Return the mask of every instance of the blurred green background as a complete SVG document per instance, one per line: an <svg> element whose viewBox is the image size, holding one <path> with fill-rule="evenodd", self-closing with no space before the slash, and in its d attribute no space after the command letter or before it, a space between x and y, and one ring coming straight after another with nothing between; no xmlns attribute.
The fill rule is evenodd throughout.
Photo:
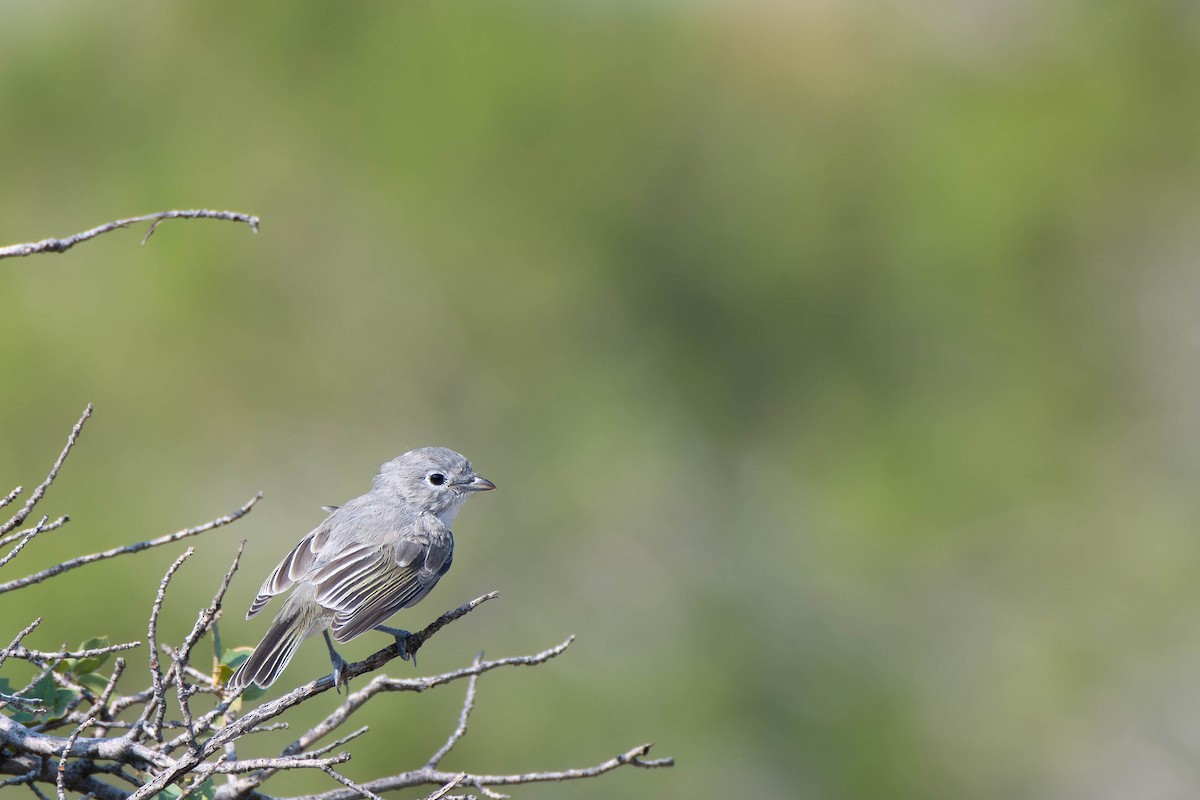
<svg viewBox="0 0 1200 800"><path fill-rule="evenodd" d="M74 518L0 571L9 580L68 556L166 533L229 512L261 488L267 497L245 521L203 536L167 600L163 638L181 639L243 538L250 540L221 631L229 643L254 643L265 625L240 618L266 570L334 504L366 490L377 464L411 447L437 443L465 452L502 490L474 501L458 521L455 568L422 606L395 619L409 628L491 588L503 596L445 631L421 653L422 672L542 649L576 633L576 646L549 666L487 675L471 730L445 768L498 773L588 765L648 740L680 763L671 771L623 770L592 782L513 789L515 797L1192 798L1200 773L1200 411L1200 233L1200 15L1193 4L1162 1L925 3L405 2L401 3L4 4L0 19L0 244L66 235L114 218L171 208L231 208L263 217L262 234L222 221L166 222L144 248L138 231L112 233L69 252L0 262L0 490L39 482L87 401L97 412L41 509ZM0 599L4 641L39 613L48 619L29 644L47 649L96 634L143 639L149 601L180 545L108 562ZM347 774L359 780L421 764L454 726L462 686L386 698L361 715L376 733L353 744ZM309 644L282 681L293 685L329 670L323 647ZM335 788L316 772L267 787L299 793ZM243 744L267 756L291 739L282 731ZM294 727L331 709L330 695L293 717ZM386 643L365 637L344 650L357 658Z"/></svg>

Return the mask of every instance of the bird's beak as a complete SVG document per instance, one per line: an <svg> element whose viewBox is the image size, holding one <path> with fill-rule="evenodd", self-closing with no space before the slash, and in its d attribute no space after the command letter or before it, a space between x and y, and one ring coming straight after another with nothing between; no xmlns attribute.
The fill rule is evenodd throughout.
<svg viewBox="0 0 1200 800"><path fill-rule="evenodd" d="M471 482L464 485L462 488L467 491L485 491L492 490L496 488L495 484L488 480L479 476L475 476Z"/></svg>

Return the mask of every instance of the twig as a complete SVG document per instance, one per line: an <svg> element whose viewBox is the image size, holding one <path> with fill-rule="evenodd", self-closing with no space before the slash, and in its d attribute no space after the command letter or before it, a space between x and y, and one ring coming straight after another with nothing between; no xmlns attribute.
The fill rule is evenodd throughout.
<svg viewBox="0 0 1200 800"><path fill-rule="evenodd" d="M28 699L20 696L20 694L7 694L0 691L0 708L11 706L23 711L35 713L40 713L45 710L45 706L41 701Z"/></svg>
<svg viewBox="0 0 1200 800"><path fill-rule="evenodd" d="M102 234L144 222L153 222L142 243L144 243L164 219L215 219L245 223L255 232L259 231L260 222L259 217L238 212L197 209L194 210L171 210L133 217L106 223L86 231L69 236L65 239L49 238L38 242L18 244L0 247L0 258L20 257L49 252L60 253L65 252L77 244L91 239Z"/></svg>
<svg viewBox="0 0 1200 800"><path fill-rule="evenodd" d="M37 778L39 774L39 770L35 768L26 773L14 776L10 778L0 781L0 788L15 785L19 785L23 783L29 783Z"/></svg>
<svg viewBox="0 0 1200 800"><path fill-rule="evenodd" d="M158 774L130 796L129 800L141 800L152 796L190 772L202 761L250 729L317 695L330 690L334 685L332 675L328 675L300 687L277 699L259 706L219 730L203 744L200 752L189 752L182 755L173 767ZM350 664L345 668L345 673L353 677L377 668L401 655L400 645L394 644L373 654L363 661ZM440 629L447 621L459 618L486 600L498 595L493 592L445 614L425 629L423 640L429 638L431 629ZM458 671L457 677L449 677L452 673L432 679L422 679L421 688L406 686L407 690L422 691L442 682L468 676L472 668ZM218 716L223 713L236 694L208 714ZM485 662L477 669L481 672L501 666L503 662ZM300 748L293 752L289 747L283 755L295 755ZM517 660L507 660L517 664L525 658L520 656ZM346 705L350 703L356 694L347 697ZM326 735L335 725L319 735ZM314 740L306 736L301 738L310 741ZM370 685L378 683L378 677Z"/></svg>
<svg viewBox="0 0 1200 800"><path fill-rule="evenodd" d="M369 731L369 726L363 726L352 733L314 750L308 751L307 755L312 756L319 756L336 748L356 738Z"/></svg>
<svg viewBox="0 0 1200 800"><path fill-rule="evenodd" d="M42 669L40 673L27 683L25 687L17 691L13 696L19 698L36 686L44 678L53 672L60 662L54 661L45 665Z"/></svg>
<svg viewBox="0 0 1200 800"><path fill-rule="evenodd" d="M4 538L0 540L0 547L17 539L22 539L10 552L0 559L0 566L4 565L18 554L33 538L42 533L58 529L71 520L66 514L50 523L48 515L44 515L41 520L35 527L23 530Z"/></svg>
<svg viewBox="0 0 1200 800"><path fill-rule="evenodd" d="M379 796L368 789L354 782L339 773L331 767L326 766L321 769L339 782L351 789L357 796L367 798L370 800L383 800Z"/></svg>
<svg viewBox="0 0 1200 800"><path fill-rule="evenodd" d="M53 660L74 659L80 659L133 649L140 646L141 642L135 641L101 647L74 651L64 650L53 652L47 652L29 649L22 646L16 646L10 647L10 653L12 657L37 663Z"/></svg>
<svg viewBox="0 0 1200 800"><path fill-rule="evenodd" d="M485 797L492 798L495 800L506 800L511 796L506 794L500 793L490 789L476 780L474 785Z"/></svg>
<svg viewBox="0 0 1200 800"><path fill-rule="evenodd" d="M184 640L179 651L172 655L175 666L175 678L177 690L177 699L180 707L189 748L194 751L199 750L195 737L202 731L195 726L189 702L191 694L185 681L186 671L192 649L202 636L208 632L219 615L223 598L238 567L246 541L242 540L232 563L208 607L200 613L192 630Z"/></svg>
<svg viewBox="0 0 1200 800"><path fill-rule="evenodd" d="M33 492L16 514L6 522L0 525L0 536L6 535L23 523L34 507L43 497L47 489L53 482L71 450L74 446L85 423L92 414L93 410L93 405L89 403L78 421L73 427L69 435L67 442L46 478ZM16 489L12 496L16 497Z"/></svg>
<svg viewBox="0 0 1200 800"><path fill-rule="evenodd" d="M153 718L149 730L150 735L158 742L162 741L162 727L165 710L165 691L164 680L159 660L159 653L157 641L157 620L163 604L167 587L171 579L186 559L194 553L194 547L189 547L171 564L160 583L152 607L148 627L148 637L150 653L149 660L153 684L153 693L146 710L154 709Z"/></svg>
<svg viewBox="0 0 1200 800"><path fill-rule="evenodd" d="M419 648L431 637L447 624L460 618L485 602L499 597L499 591L492 591L473 600L451 611L445 613L421 631L411 634L405 642L405 648L409 656L415 656Z"/></svg>
<svg viewBox="0 0 1200 800"><path fill-rule="evenodd" d="M10 705L24 711L41 712L45 706L39 701L26 699L20 696L21 692L11 695L0 692L0 708ZM38 617L21 631L14 639L9 646L0 651L0 666L2 666L6 659L20 646L20 642L36 628L44 618Z"/></svg>
<svg viewBox="0 0 1200 800"><path fill-rule="evenodd" d="M89 717L75 729L68 738L60 757L57 770L56 781L57 794L58 800L66 800L65 785L64 781L67 762L69 755L81 733L88 727L96 721L93 717Z"/></svg>
<svg viewBox="0 0 1200 800"><path fill-rule="evenodd" d="M544 663L565 651L575 637L570 637L563 642L538 654L487 661L476 660L471 666L439 675L413 679L392 679L382 675L376 677L362 689L348 695L343 703L320 722L283 750L284 757L297 755L344 723L348 717L380 692L401 691L420 692L464 678L471 678L503 666L531 666ZM280 704L292 696L311 688L314 694L332 687L332 677L326 676L274 702ZM272 772L268 771L238 783L237 793L242 793L260 785L272 776ZM346 668L358 667L371 661L382 654L396 649L394 645ZM479 602L473 601L461 607L477 607ZM288 704L296 705L308 698L305 696ZM261 711L266 707L260 706L253 714ZM313 753L324 752L324 748Z"/></svg>
<svg viewBox="0 0 1200 800"><path fill-rule="evenodd" d="M17 486L7 495L0 497L0 509L8 505L15 500L15 499L23 490L23 486Z"/></svg>
<svg viewBox="0 0 1200 800"><path fill-rule="evenodd" d="M339 726L354 712L380 691L424 691L435 686L505 665L512 660L501 660L430 678L419 678L401 688L398 684L403 682L380 676L374 679L363 689L347 695L346 700L320 723L286 748L284 754L296 754L327 735ZM399 648L394 644L359 662L351 664L343 669L343 673L354 677L376 668L400 655ZM491 592L443 615L421 632L412 634L409 641L420 635L422 643L433 634L427 633L431 628L440 629L443 624L441 620L451 618L456 619L487 600L497 596L498 592ZM543 660L549 660L570 645L568 639ZM328 676L315 682L329 681L332 686L332 677Z"/></svg>
<svg viewBox="0 0 1200 800"><path fill-rule="evenodd" d="M20 642L36 628L42 622L43 618L38 617L18 634L11 643L10 645L0 652L0 666L2 666L5 660L20 646Z"/></svg>
<svg viewBox="0 0 1200 800"><path fill-rule="evenodd" d="M464 701L460 712L458 725L448 738L446 742L430 757L425 766L431 769L437 766L465 734L467 730L469 716L474 706L476 689L479 676L477 672L470 677ZM477 669L482 662L483 652L479 651L473 663Z"/></svg>
<svg viewBox="0 0 1200 800"><path fill-rule="evenodd" d="M477 786L483 791L485 786L501 786L583 779L596 777L624 766L631 766L643 768L660 768L674 766L674 760L670 758L644 760L652 745L644 744L591 767L567 770L500 775L466 774L462 781ZM364 783L361 788L377 793L424 785L443 785L456 777L458 773L450 773L422 768L422 769ZM355 795L345 790L334 790L318 794L291 798L289 800L351 800Z"/></svg>
<svg viewBox="0 0 1200 800"><path fill-rule="evenodd" d="M350 760L350 754L344 753L328 758L296 758L274 757L241 760L213 765L211 770L205 770L211 773L239 773L269 768L279 770L303 768L320 768L331 765L344 763Z"/></svg>
<svg viewBox="0 0 1200 800"><path fill-rule="evenodd" d="M97 735L103 735L106 731L106 726L102 723L107 715L107 705L125 668L127 662L122 658L117 658L110 679L99 696L92 705L95 718L101 720L101 724L97 724Z"/></svg>
<svg viewBox="0 0 1200 800"><path fill-rule="evenodd" d="M238 568L246 543L243 539L239 544L237 552L230 566L216 592L209 606L200 613L192 630L184 640L175 657L180 665L186 665L190 657L191 650L203 635L207 634L211 629L213 624L219 617L224 597L228 589L233 576Z"/></svg>
<svg viewBox="0 0 1200 800"><path fill-rule="evenodd" d="M393 679L386 676L378 676L362 689L348 696L342 705L295 743L289 746L289 750L298 744L312 741L324 735L344 722L346 718L377 694L384 692L409 691L420 692L464 678L473 677L503 666L535 666L562 654L573 641L571 637L558 645L531 656L519 656L481 662L477 665L430 677L410 679Z"/></svg>
<svg viewBox="0 0 1200 800"><path fill-rule="evenodd" d="M140 552L146 549L171 543L181 539L201 534L236 521L248 513L263 495L260 491L236 511L195 527L185 529L150 540L140 542L72 559L23 578L0 584L0 594L40 582L70 570L98 561L132 553Z"/></svg>
<svg viewBox="0 0 1200 800"><path fill-rule="evenodd" d="M456 775L453 779L438 790L428 796L423 800L442 800L451 790L457 786L467 777L467 773L463 772Z"/></svg>
<svg viewBox="0 0 1200 800"><path fill-rule="evenodd" d="M69 755L78 758L93 758L123 762L139 768L154 766L161 769L168 768L175 763L170 757L123 736L118 738L90 738L80 737L71 748ZM51 757L59 756L64 750L66 739L39 733L32 732L6 715L0 714L0 743L8 745L18 752Z"/></svg>

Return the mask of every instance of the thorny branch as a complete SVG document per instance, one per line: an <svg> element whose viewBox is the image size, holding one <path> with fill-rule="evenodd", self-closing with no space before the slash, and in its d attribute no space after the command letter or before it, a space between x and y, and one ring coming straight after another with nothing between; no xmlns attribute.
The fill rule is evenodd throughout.
<svg viewBox="0 0 1200 800"><path fill-rule="evenodd" d="M18 244L0 247L0 259L26 256L42 253L63 253L80 243L112 231L121 229L143 222L152 222L142 241L143 246L163 221L170 219L214 219L246 223L255 233L259 230L260 220L257 216L249 215L238 212L201 209L164 211L113 221L64 238L49 238L36 242Z"/></svg>
<svg viewBox="0 0 1200 800"><path fill-rule="evenodd" d="M504 797L495 788L531 783L593 778L624 766L650 768L673 766L673 759L647 759L651 745L643 744L589 767L567 770L504 774L446 772L439 765L466 735L481 675L499 668L542 665L568 650L574 637L538 653L485 661L481 651L469 666L437 675L400 679L378 674L277 754L238 757L236 745L249 745L246 735L287 725L273 720L334 687L332 675L313 680L273 700L253 706L245 695L224 690L229 667L216 665L211 673L191 666L190 659L199 641L214 636L224 596L238 568L244 540L209 604L177 647L160 642L159 616L171 585L194 550L190 547L176 559L156 587L148 627L150 685L126 694L116 691L128 665L119 657L107 678L93 671L110 655L142 646L139 642L45 650L24 645L43 619L33 620L0 651L0 668L7 659L23 660L41 672L22 689L0 696L0 748L0 786L24 786L46 800L49 788L62 800L71 792L105 800L146 800L175 785L177 800L201 796L215 800L273 800L260 787L283 770L307 769L326 773L337 788L290 800L352 800L418 786L437 787L426 800L448 797L457 786L491 797ZM333 735L361 708L385 692L421 692L461 680L468 682L456 724L443 743L419 768L364 782L353 781L334 768L350 759L350 753L339 749L369 732L366 725L318 747L317 743ZM25 587L95 561L169 544L232 523L252 510L261 493L229 515L161 537L73 559L21 579L0 584L0 593ZM0 546L19 540L9 535L31 513L57 475L91 410L89 405L48 476L0 534ZM415 654L436 632L499 595L492 591L444 613L405 642L406 653ZM343 668L350 680L377 670L403 654L395 643ZM47 521L17 535L20 542L0 566L12 560ZM45 689L45 679L51 678L49 700L22 697ZM166 718L171 694L181 714L181 721ZM0 507L11 504L22 493L20 487L0 499ZM68 727L65 738L47 732ZM57 693L65 693L69 699L64 705ZM192 707L204 697L204 709Z"/></svg>

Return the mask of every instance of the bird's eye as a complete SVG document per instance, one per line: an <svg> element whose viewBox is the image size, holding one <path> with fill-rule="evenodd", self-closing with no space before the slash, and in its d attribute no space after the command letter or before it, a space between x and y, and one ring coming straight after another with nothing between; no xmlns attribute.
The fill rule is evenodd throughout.
<svg viewBox="0 0 1200 800"><path fill-rule="evenodd" d="M439 472L433 472L428 475L427 479L429 483L435 486L442 486L446 481L446 476Z"/></svg>

